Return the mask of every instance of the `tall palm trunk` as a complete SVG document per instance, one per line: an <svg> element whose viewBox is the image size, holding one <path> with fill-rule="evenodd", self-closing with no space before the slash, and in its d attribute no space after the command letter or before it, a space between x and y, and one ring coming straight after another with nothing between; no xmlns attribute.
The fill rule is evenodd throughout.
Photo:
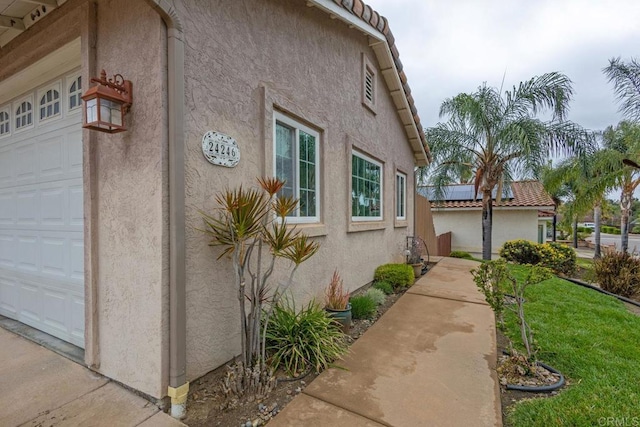
<svg viewBox="0 0 640 427"><path fill-rule="evenodd" d="M577 231L578 225L578 218L576 215L573 219L573 247L577 249L578 247L578 229Z"/></svg>
<svg viewBox="0 0 640 427"><path fill-rule="evenodd" d="M621 209L621 250L626 253L628 250L629 226L629 220L632 204L632 198L633 192L629 191L623 190L621 197L621 201L620 205Z"/></svg>
<svg viewBox="0 0 640 427"><path fill-rule="evenodd" d="M491 191L484 190L483 193L482 224L482 236L483 240L482 253L483 260L491 260L492 250L492 204Z"/></svg>
<svg viewBox="0 0 640 427"><path fill-rule="evenodd" d="M595 247L594 259L598 259L601 258L601 237L600 233L601 219L602 208L599 200L594 207L594 219L595 227L594 231L595 235L594 239Z"/></svg>

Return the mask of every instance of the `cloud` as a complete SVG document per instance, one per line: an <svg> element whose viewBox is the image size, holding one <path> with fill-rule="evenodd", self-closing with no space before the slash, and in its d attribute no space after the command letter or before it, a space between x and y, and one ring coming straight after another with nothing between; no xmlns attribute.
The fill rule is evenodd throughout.
<svg viewBox="0 0 640 427"><path fill-rule="evenodd" d="M612 90L601 71L609 58L620 56L627 58L640 56L637 48L640 37L640 0L620 0L604 2L588 0L539 1L459 0L368 0L368 4L389 19L422 121L429 127L437 122L439 106L443 99L464 91L472 91L485 81L490 85L500 86L504 75L506 87L548 71L562 71L573 80L576 93L570 117L587 128L599 129L620 120Z"/></svg>

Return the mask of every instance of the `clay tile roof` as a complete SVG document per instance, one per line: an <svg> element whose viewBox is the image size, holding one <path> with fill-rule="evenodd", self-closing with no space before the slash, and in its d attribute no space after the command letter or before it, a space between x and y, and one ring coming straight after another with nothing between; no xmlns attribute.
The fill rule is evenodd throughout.
<svg viewBox="0 0 640 427"><path fill-rule="evenodd" d="M395 44L395 39L389 27L388 20L383 16L379 14L361 0L333 0L335 4L341 7L360 19L374 27L384 35L393 57L395 67L403 85L403 89L407 97L410 109L414 117L421 142L425 150L430 161L431 157L424 131L420 124L420 122L415 105L414 100L410 95L410 89L407 83L406 75L403 71L403 66L400 60L398 50Z"/></svg>
<svg viewBox="0 0 640 427"><path fill-rule="evenodd" d="M517 181L511 183L511 187L513 198L503 199L500 204L493 202L493 207L520 207L543 208L553 209L554 203L550 196L548 195L539 181L530 180L528 181ZM477 200L473 201L446 201L444 202L432 201L432 206L436 208L482 208L482 196L480 193ZM425 196L428 194L428 187L419 187L418 192Z"/></svg>

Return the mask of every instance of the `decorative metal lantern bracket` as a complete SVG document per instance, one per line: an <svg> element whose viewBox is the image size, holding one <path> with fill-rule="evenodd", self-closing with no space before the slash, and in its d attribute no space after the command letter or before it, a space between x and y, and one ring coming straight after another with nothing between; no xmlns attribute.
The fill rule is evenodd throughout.
<svg viewBox="0 0 640 427"><path fill-rule="evenodd" d="M100 74L100 78L91 78L91 82L100 84L110 88L117 92L122 98L124 102L122 106L124 114L128 113L132 104L132 84L130 80L125 80L121 74L116 74L111 78L107 79L106 71L103 69Z"/></svg>

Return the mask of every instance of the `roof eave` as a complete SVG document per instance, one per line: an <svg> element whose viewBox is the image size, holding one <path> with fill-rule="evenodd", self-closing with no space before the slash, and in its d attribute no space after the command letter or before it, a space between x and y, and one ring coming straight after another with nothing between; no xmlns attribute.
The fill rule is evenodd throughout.
<svg viewBox="0 0 640 427"><path fill-rule="evenodd" d="M386 35L379 30L342 7L333 0L308 0L306 5L317 7L327 13L334 19L339 19L351 27L356 28L369 37L369 44L373 49L381 68L381 72L390 92L393 101L406 133L414 155L416 166L425 166L430 163L431 155L427 144L422 142L419 124L414 116L398 70Z"/></svg>

